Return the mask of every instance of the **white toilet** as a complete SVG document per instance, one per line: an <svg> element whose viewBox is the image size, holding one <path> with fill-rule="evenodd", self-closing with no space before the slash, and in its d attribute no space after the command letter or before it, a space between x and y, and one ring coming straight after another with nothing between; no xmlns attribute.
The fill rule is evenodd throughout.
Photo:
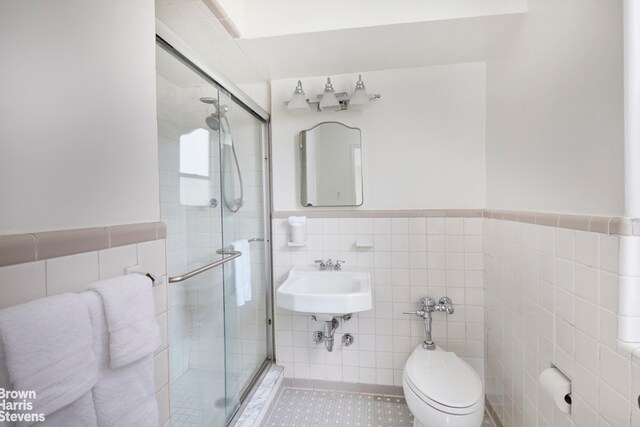
<svg viewBox="0 0 640 427"><path fill-rule="evenodd" d="M484 411L484 394L482 382L476 371L468 364L452 352L444 351L438 347L433 350L427 350L420 344L413 352L405 365L403 375L403 388L408 407L414 416L414 427L480 427L483 421Z"/></svg>

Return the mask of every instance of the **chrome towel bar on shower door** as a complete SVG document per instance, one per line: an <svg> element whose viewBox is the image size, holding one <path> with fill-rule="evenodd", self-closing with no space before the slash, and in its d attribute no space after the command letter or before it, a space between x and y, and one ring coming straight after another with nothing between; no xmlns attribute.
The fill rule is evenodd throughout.
<svg viewBox="0 0 640 427"><path fill-rule="evenodd" d="M168 277L168 283L178 283L186 280L199 274L224 264L238 257L242 256L242 252L238 251L233 251L231 247L227 247L216 250L216 253L222 255L228 255L221 259L189 272L179 276ZM247 240L250 242L264 241L264 238L252 238Z"/></svg>
<svg viewBox="0 0 640 427"><path fill-rule="evenodd" d="M224 264L238 257L242 256L242 252L236 251L225 251L223 255L228 255L228 256L199 268L182 275L178 276L169 277L168 280L169 283L176 283L184 281L199 274ZM215 251L221 254L220 250Z"/></svg>

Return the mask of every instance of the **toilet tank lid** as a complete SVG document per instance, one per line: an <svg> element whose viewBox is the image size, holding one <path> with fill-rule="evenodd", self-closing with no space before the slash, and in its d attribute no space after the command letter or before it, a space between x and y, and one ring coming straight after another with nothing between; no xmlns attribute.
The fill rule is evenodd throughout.
<svg viewBox="0 0 640 427"><path fill-rule="evenodd" d="M480 377L473 368L454 353L440 350L426 350L419 346L410 356L405 366L405 376L413 389L420 394L442 405L454 408L462 408L469 407L477 403L483 396L483 387Z"/></svg>

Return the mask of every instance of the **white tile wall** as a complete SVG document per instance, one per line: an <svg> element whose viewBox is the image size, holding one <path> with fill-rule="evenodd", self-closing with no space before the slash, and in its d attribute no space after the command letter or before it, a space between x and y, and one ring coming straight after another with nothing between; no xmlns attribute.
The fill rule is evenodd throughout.
<svg viewBox="0 0 640 427"><path fill-rule="evenodd" d="M0 268L0 309L5 307L64 292L82 292L88 284L103 279L123 274L123 268L139 264L146 271L163 277L164 284L154 287L157 317L161 330L163 344L156 354L155 361L156 396L159 408L161 425L170 425L169 413L167 342L167 297L165 251L165 240L159 240L124 246L112 249L90 252Z"/></svg>
<svg viewBox="0 0 640 427"><path fill-rule="evenodd" d="M639 426L640 420L637 400L640 388L640 367L629 353L618 348L617 335L619 237L494 219L485 219L485 298L486 344L485 377L488 399L505 426L523 425L552 426ZM571 415L561 414L538 387L538 374L554 364L573 380L573 403Z"/></svg>
<svg viewBox="0 0 640 427"><path fill-rule="evenodd" d="M0 291L2 298L0 298L0 308L4 308L13 305L23 303L46 296L46 273L45 261L34 262L4 267L0 268L0 282L1 286Z"/></svg>
<svg viewBox="0 0 640 427"><path fill-rule="evenodd" d="M285 367L285 377L397 386L402 386L402 369L413 348L424 340L423 322L415 316L402 314L419 308L418 300L425 295L437 299L443 296L451 297L457 312L448 317L442 313L434 313L434 338L437 345L455 352L471 364L483 376L484 315L483 310L483 218L308 218L305 229L306 247L288 248L289 231L286 219L273 219L273 244L274 286L277 290L292 266L313 265L315 260L326 258L345 260L348 264L371 269L374 287L374 309L359 314L339 327L333 353L326 352L323 344L317 345L312 342L312 332L323 327L305 315L277 308L275 324L277 362ZM341 334L351 331L355 336L355 343L347 348L341 345ZM355 249L356 239L374 241L374 247L369 249Z"/></svg>

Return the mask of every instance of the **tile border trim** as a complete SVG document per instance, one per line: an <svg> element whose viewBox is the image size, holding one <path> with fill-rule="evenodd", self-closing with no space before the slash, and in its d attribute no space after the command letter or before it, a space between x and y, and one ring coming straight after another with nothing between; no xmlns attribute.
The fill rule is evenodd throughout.
<svg viewBox="0 0 640 427"><path fill-rule="evenodd" d="M429 209L425 210L326 210L312 211L308 210L302 211L275 211L271 213L273 219L278 218L286 218L289 216L303 215L309 218L387 218L400 217L404 218L409 217L451 217L462 218L483 217L484 210L480 209Z"/></svg>
<svg viewBox="0 0 640 427"><path fill-rule="evenodd" d="M482 209L428 209L426 210L356 210L282 211L272 212L272 219L283 219L289 216L304 215L310 218L411 218L418 217L475 218L479 217L504 220L562 228L576 230L623 236L640 236L640 218L609 217L565 214L546 213L527 211L514 211Z"/></svg>
<svg viewBox="0 0 640 427"><path fill-rule="evenodd" d="M484 218L495 219L541 225L581 231L594 232L604 234L626 236L640 236L640 219L636 218L610 217L579 215L547 213L536 212L516 211L484 210Z"/></svg>
<svg viewBox="0 0 640 427"><path fill-rule="evenodd" d="M166 225L162 222L143 223L54 231L0 236L0 267L44 260L64 256L112 248L129 244L165 239L167 235Z"/></svg>
<svg viewBox="0 0 640 427"><path fill-rule="evenodd" d="M363 393L388 397L400 398L404 399L404 392L402 386L395 386L360 383L354 383L339 381L315 380L311 379L291 378L284 377L284 387L291 388L321 390L347 392Z"/></svg>

